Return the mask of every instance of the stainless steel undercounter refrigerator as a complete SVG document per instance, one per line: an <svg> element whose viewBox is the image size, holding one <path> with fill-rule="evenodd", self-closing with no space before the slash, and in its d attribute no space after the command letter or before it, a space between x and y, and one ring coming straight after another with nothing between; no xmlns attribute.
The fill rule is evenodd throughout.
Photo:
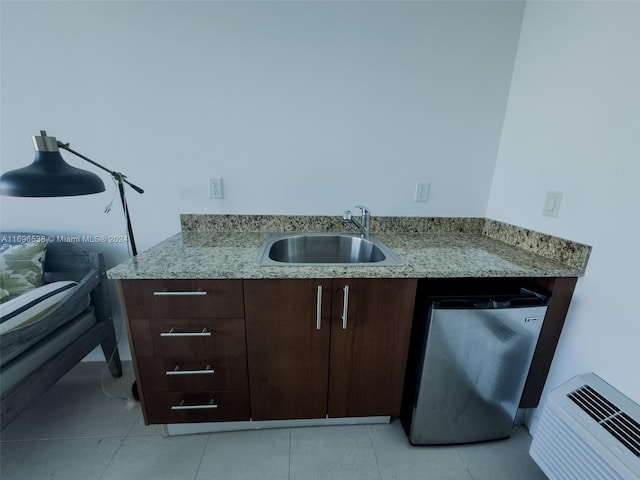
<svg viewBox="0 0 640 480"><path fill-rule="evenodd" d="M510 437L520 400L549 301L547 296L521 288L517 294L435 298L429 298L426 323L416 369L410 407L403 421L410 441L413 445L438 445L476 442Z"/></svg>

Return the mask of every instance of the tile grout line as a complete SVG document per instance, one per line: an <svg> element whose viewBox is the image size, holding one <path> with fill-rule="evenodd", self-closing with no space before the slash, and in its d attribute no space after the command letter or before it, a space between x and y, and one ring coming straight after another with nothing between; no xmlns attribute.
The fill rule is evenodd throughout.
<svg viewBox="0 0 640 480"><path fill-rule="evenodd" d="M373 440L373 438L371 432L371 426L367 424L367 431L371 445L371 447L374 457L380 480L383 480L383 477L375 447Z"/></svg>
<svg viewBox="0 0 640 480"><path fill-rule="evenodd" d="M18 464L35 448L35 443L39 440L20 440L20 442L30 443L27 448L27 450L21 450L19 456L12 458L12 462L10 466L11 467ZM0 448L0 460L2 456ZM1 474L2 468L0 464L0 472Z"/></svg>
<svg viewBox="0 0 640 480"><path fill-rule="evenodd" d="M203 450L200 459L199 463L194 476L194 480L197 480L203 460L204 460L204 456L207 450L208 445L211 440L213 433L210 433L207 438L207 441L205 442Z"/></svg>
<svg viewBox="0 0 640 480"><path fill-rule="evenodd" d="M459 450L458 446L454 446L454 447L456 454L459 458L462 464L466 470L469 476L469 480L474 480L474 477L470 469L470 467L465 461Z"/></svg>
<svg viewBox="0 0 640 480"><path fill-rule="evenodd" d="M55 437L53 436L47 437L25 438L20 438L5 440L0 440L0 444L26 442L42 442L49 441L72 440L84 440L99 439L122 438L126 438L128 435L108 434L104 435L96 434L94 435L66 436Z"/></svg>
<svg viewBox="0 0 640 480"><path fill-rule="evenodd" d="M133 422L126 435L126 438L129 438L131 435L131 433L135 427L138 421L143 414L142 411L141 411L139 415L136 418L134 422Z"/></svg>
<svg viewBox="0 0 640 480"><path fill-rule="evenodd" d="M119 447L115 450L113 454L105 466L100 474L97 478L97 480L101 480L104 476L106 472L114 460L119 451L121 450L127 438L126 436L124 437L120 437L120 443Z"/></svg>
<svg viewBox="0 0 640 480"><path fill-rule="evenodd" d="M292 472L291 473L292 453L292 428L289 428L289 453L288 474L288 479L291 480Z"/></svg>
<svg viewBox="0 0 640 480"><path fill-rule="evenodd" d="M122 448L127 439L130 438L130 435L136 425L138 420L142 414L142 411L135 419L132 423L131 426L124 437L121 437L120 446L116 449L111 458L107 464L104 468L102 472L98 477L97 480L101 480L119 452ZM116 437L101 437L104 438L118 438Z"/></svg>

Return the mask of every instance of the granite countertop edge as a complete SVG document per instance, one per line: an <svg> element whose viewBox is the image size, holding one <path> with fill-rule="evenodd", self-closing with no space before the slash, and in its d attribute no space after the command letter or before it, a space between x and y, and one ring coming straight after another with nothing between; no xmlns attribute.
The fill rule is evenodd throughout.
<svg viewBox="0 0 640 480"><path fill-rule="evenodd" d="M255 260L259 248L269 232L316 231L349 231L332 217L294 217L295 223L287 216L182 214L181 219L182 231L172 236L134 257L108 270L108 279L290 279L315 278L474 278L523 277L578 277L584 275L591 250L589 246L488 219L473 218L393 217L378 217L372 227L373 233L404 261L403 265L391 267L369 266L289 266L267 267L256 265Z"/></svg>

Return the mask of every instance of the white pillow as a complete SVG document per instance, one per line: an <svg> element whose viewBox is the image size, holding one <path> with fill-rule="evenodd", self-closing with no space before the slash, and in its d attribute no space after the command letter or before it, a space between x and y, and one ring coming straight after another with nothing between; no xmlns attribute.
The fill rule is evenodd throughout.
<svg viewBox="0 0 640 480"><path fill-rule="evenodd" d="M0 335L19 327L25 326L36 321L56 306L58 302L65 298L78 283L74 281L57 281L26 292L18 297L11 300L0 305Z"/></svg>

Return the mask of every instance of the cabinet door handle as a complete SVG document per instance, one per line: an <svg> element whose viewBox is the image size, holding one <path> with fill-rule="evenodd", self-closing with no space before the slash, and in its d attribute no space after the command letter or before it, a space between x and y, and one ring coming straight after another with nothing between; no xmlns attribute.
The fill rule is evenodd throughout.
<svg viewBox="0 0 640 480"><path fill-rule="evenodd" d="M162 337L207 337L213 334L204 327L201 332L176 332L174 328L171 328L169 332L161 332L160 335Z"/></svg>
<svg viewBox="0 0 640 480"><path fill-rule="evenodd" d="M171 406L171 410L190 410L209 409L213 409L218 408L218 405L213 403L215 399L211 399L208 404L192 405L184 405L184 399L179 405L175 405Z"/></svg>
<svg viewBox="0 0 640 480"><path fill-rule="evenodd" d="M200 289L193 291L170 291L166 289L162 291L154 291L153 294L155 296L203 296L207 295L207 291Z"/></svg>
<svg viewBox="0 0 640 480"><path fill-rule="evenodd" d="M345 329L347 328L348 316L349 294L349 285L345 285L343 288L343 301L342 324L342 328Z"/></svg>
<svg viewBox="0 0 640 480"><path fill-rule="evenodd" d="M322 292L323 290L321 285L317 285L317 296L316 319L316 326L317 330L321 330L322 312Z"/></svg>
<svg viewBox="0 0 640 480"><path fill-rule="evenodd" d="M215 370L211 369L211 365L207 365L205 369L201 370L180 370L180 366L176 366L174 370L170 370L165 372L167 376L188 375L212 374L214 374Z"/></svg>

